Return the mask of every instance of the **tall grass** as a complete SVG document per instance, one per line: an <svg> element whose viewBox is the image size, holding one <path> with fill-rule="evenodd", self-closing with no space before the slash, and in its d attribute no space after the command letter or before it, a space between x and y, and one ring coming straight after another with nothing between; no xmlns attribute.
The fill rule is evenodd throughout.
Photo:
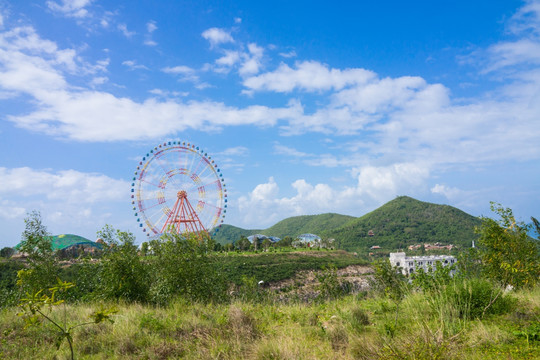
<svg viewBox="0 0 540 360"><path fill-rule="evenodd" d="M527 340L515 332L526 329L539 320L540 312L540 287L519 291L512 296L517 299L513 307L504 312L488 314L481 318L462 311L462 303L455 302L453 285L435 295L413 291L407 294L400 306L399 320L392 337L388 332L388 324L394 324L395 303L371 293L366 296L351 295L325 301L282 303L269 296L263 299L236 300L231 303L209 304L195 303L178 298L166 306L154 306L124 303L117 304L119 311L113 324L103 324L78 330L74 335L76 358L81 359L352 359L529 359L540 358L540 341ZM64 350L56 351L50 329L45 323L42 327L25 329L22 320L15 315L16 309L11 308L0 311L0 359L65 359L69 354ZM67 305L66 310L74 322L85 319L97 304ZM60 309L53 311L52 316L64 316Z"/></svg>

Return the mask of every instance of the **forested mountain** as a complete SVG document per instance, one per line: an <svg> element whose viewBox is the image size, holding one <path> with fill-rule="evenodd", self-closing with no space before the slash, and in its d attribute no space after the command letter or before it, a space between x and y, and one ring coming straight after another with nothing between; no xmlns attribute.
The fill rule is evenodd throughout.
<svg viewBox="0 0 540 360"><path fill-rule="evenodd" d="M471 245L472 240L478 238L474 232L474 227L480 225L480 219L451 206L424 202L405 196L400 196L371 212L359 218L332 213L291 217L283 220L264 230L247 230L229 225L223 225L215 237L216 241L223 244L237 241L240 237L259 233L271 236L283 237L288 236L295 237L303 233L313 233L325 238L334 238L338 248L349 250L365 250L372 246L377 245L387 250L404 249L409 245L423 242L433 243L437 242L467 247ZM370 231L374 232L372 236L368 235Z"/></svg>
<svg viewBox="0 0 540 360"><path fill-rule="evenodd" d="M420 201L406 196L400 196L375 210L359 218L356 218L339 228L323 232L322 236L336 239L337 247L348 250L366 249L372 246L377 245L385 249L405 249L408 245L427 242L431 243L438 242L446 244L450 243L464 247L468 247L477 236L473 229L481 223L480 219L451 206L434 204ZM372 237L368 234L372 231Z"/></svg>

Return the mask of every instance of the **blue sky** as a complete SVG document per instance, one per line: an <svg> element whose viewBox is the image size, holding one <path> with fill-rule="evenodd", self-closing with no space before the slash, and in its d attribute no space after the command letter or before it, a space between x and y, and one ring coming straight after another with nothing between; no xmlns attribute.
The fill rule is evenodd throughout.
<svg viewBox="0 0 540 360"><path fill-rule="evenodd" d="M0 1L0 225L3 231L0 246L14 246L20 239L26 213L38 209L51 233L75 233L92 239L105 224L134 232L140 242L145 238L134 219L130 201L131 178L139 160L153 147L165 141L184 140L204 148L221 167L228 187L229 207L225 223L248 228L265 228L289 216L330 212L360 216L403 194L425 201L453 205L473 215L489 215L490 200L512 208L521 221L540 214L540 2L531 1L425 1L335 2L177 1L100 1L96 0Z"/></svg>

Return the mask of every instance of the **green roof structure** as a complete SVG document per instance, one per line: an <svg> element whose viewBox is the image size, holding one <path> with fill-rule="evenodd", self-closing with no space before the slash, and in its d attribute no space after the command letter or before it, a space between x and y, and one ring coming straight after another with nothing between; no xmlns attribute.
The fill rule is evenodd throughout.
<svg viewBox="0 0 540 360"><path fill-rule="evenodd" d="M70 234L60 234L62 235L57 235L49 237L52 243L52 250L54 251L63 250L70 247L80 245L84 245L97 248L102 250L102 245L87 239L81 236ZM21 242L15 246L15 249L19 249L22 244Z"/></svg>

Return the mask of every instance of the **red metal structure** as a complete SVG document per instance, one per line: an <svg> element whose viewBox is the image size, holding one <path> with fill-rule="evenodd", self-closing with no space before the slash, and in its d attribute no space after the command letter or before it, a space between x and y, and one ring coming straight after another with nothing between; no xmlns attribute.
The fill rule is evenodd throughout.
<svg viewBox="0 0 540 360"><path fill-rule="evenodd" d="M173 232L181 234L185 233L185 232L198 234L201 236L208 233L207 231L201 222L196 212L187 198L187 192L183 190L177 192L177 199L166 220L161 230L162 233L167 232Z"/></svg>

